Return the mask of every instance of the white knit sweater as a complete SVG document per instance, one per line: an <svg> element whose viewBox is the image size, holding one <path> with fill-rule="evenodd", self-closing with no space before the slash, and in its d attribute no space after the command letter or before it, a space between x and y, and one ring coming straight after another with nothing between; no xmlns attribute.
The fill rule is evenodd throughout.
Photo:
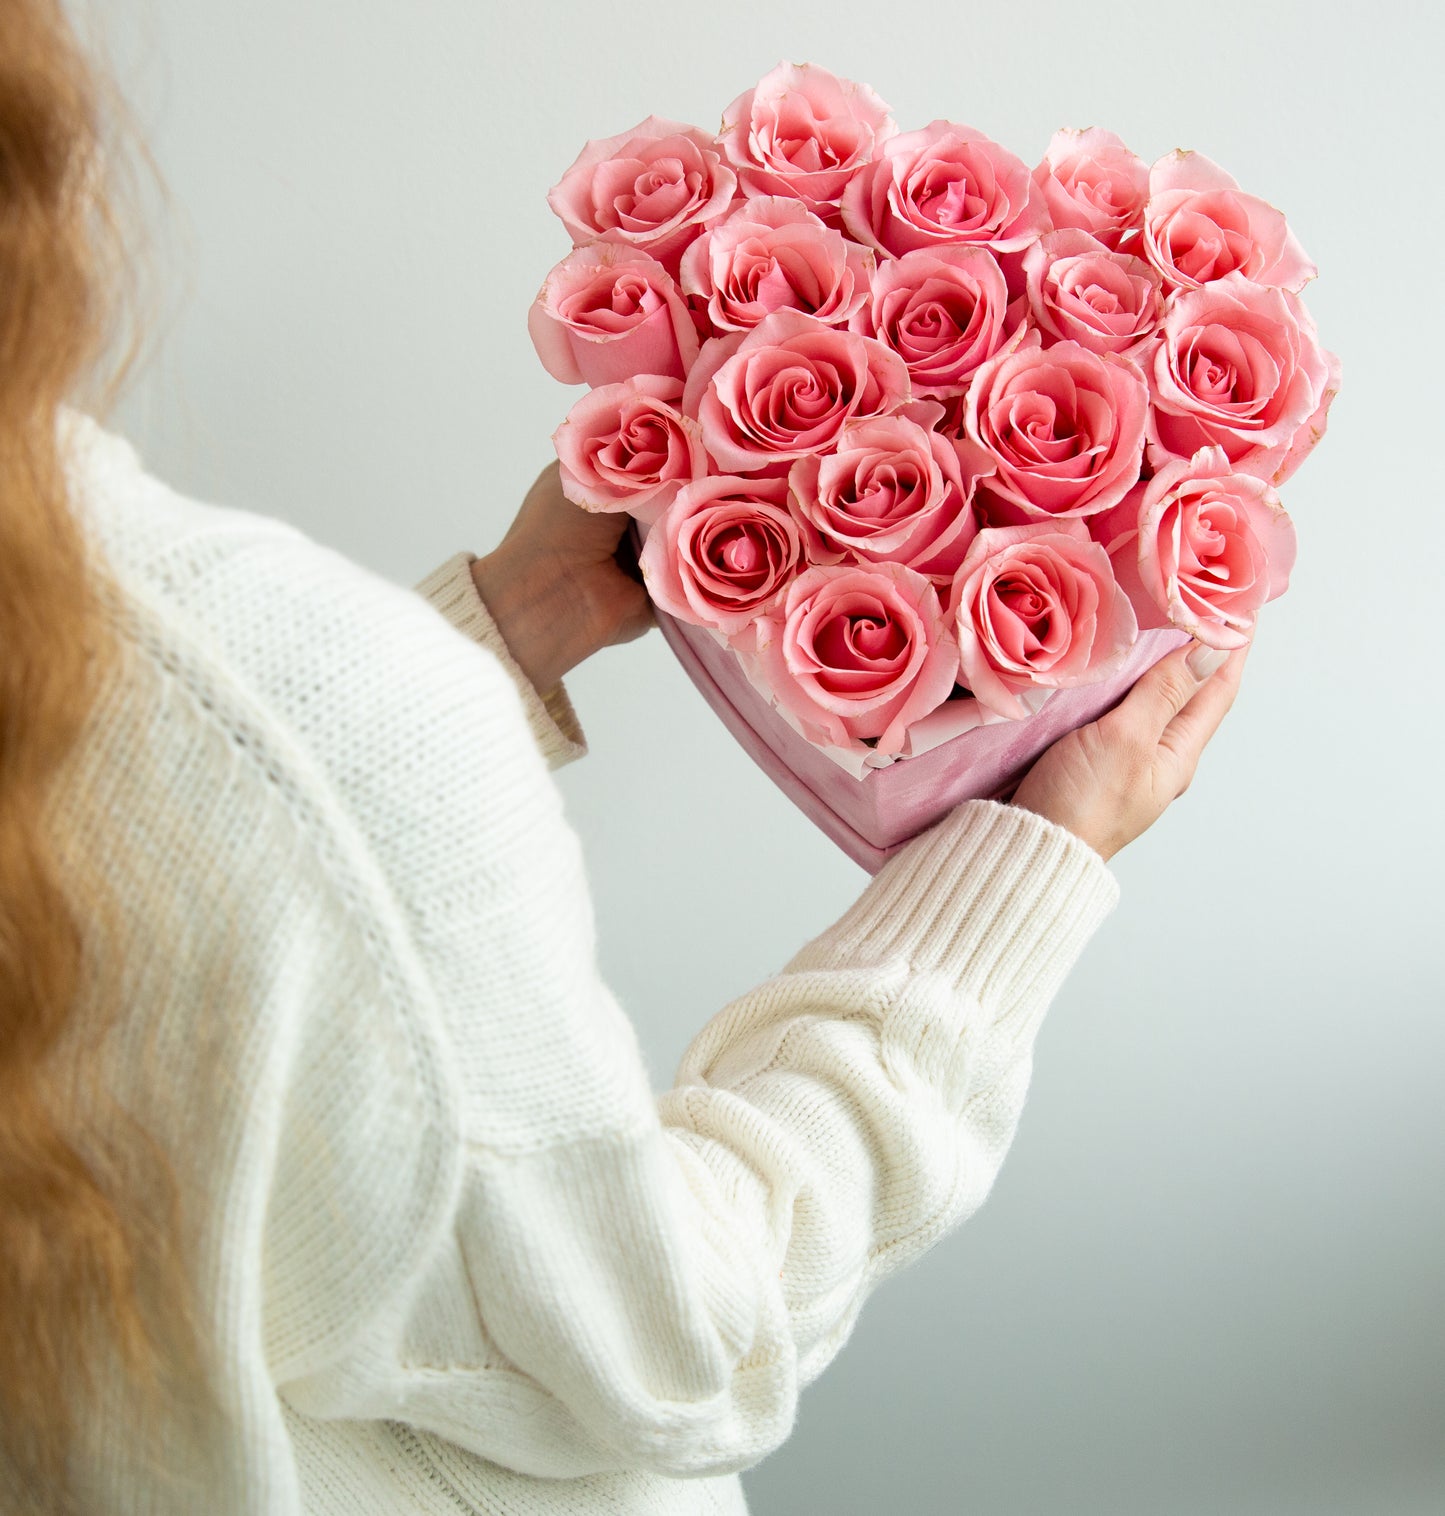
<svg viewBox="0 0 1445 1516"><path fill-rule="evenodd" d="M511 662L458 557L416 593L390 585L278 522L186 501L146 474L127 445L80 420L72 428L75 501L111 566L123 672L102 702L63 800L72 829L121 908L111 948L124 1011L103 1051L113 1092L159 1139L177 1176L206 1383L151 1456L119 1384L88 1423L77 1461L85 1511L259 1516L602 1512L671 1515L745 1510L738 1475L787 1439L802 1391L842 1348L871 1289L953 1231L986 1197L1020 1118L1037 1030L1050 999L1117 894L1100 857L1064 831L1013 807L971 802L889 862L848 913L769 981L724 1008L684 1007L700 1025L670 1090L652 1091L632 1025L599 978L583 857L547 768L586 750L563 692L543 702Z"/></svg>

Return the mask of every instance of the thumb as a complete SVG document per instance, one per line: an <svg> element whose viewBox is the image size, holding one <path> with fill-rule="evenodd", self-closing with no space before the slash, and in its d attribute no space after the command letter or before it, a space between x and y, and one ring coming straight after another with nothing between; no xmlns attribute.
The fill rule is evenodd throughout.
<svg viewBox="0 0 1445 1516"><path fill-rule="evenodd" d="M1118 708L1124 720L1150 741L1157 742L1169 724L1213 673L1225 662L1228 653L1193 642L1186 647L1178 649L1158 662L1137 681Z"/></svg>

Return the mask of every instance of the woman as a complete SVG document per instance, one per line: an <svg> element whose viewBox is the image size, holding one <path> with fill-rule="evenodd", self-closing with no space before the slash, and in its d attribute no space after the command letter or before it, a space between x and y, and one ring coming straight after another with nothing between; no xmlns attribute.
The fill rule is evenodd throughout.
<svg viewBox="0 0 1445 1516"><path fill-rule="evenodd" d="M877 1281L916 1258L982 1203L1017 1125L1044 1008L1117 894L1105 862L1177 796L1235 694L1240 658L1213 672L1201 649L1164 660L1112 714L1046 753L1008 806L973 801L898 854L837 924L701 1028L671 1089L654 1096L631 1025L597 976L582 859L546 770L585 751L560 676L597 648L641 634L650 619L642 591L614 562L618 525L570 507L547 469L494 553L444 564L417 595L386 584L277 522L183 500L145 472L128 446L66 406L95 367L114 270L102 256L95 92L56 0L0 0L0 1323L0 1505L8 1512L735 1512L745 1509L737 1475L786 1440L803 1387L834 1358Z"/></svg>

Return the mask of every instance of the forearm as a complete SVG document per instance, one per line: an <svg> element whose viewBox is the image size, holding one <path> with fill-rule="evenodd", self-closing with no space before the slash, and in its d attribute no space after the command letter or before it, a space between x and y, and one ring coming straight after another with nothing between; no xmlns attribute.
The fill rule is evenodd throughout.
<svg viewBox="0 0 1445 1516"><path fill-rule="evenodd" d="M1115 898L1116 886L1096 853L1054 825L1011 808L974 801L891 860L851 909L777 975L718 1011L687 1048L674 1087L654 1096L633 1027L591 967L595 946L579 848L554 814L553 846L537 830L494 877L507 883L474 923L457 917L455 953L433 932L428 944L450 964L446 980L484 1140L469 1144L453 1253L409 1302L415 1341L434 1340L438 1321L470 1323L444 1370L369 1348L338 1374L289 1391L313 1415L401 1418L511 1467L555 1478L636 1468L674 1477L710 1477L751 1466L777 1448L795 1422L799 1392L836 1356L878 1282L911 1262L978 1209L998 1174L1025 1101L1035 1037L1049 1000ZM470 960L534 987L512 1014L529 1038L470 1008L462 963ZM545 1038L549 1099L517 1097L514 1048Z"/></svg>

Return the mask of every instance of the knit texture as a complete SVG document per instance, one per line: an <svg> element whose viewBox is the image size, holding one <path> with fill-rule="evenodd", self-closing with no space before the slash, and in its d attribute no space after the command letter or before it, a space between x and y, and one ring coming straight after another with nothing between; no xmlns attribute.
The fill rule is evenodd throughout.
<svg viewBox="0 0 1445 1516"><path fill-rule="evenodd" d="M612 1512L681 1516L745 1511L738 1475L781 1445L795 1422L800 1391L836 1356L873 1287L955 1229L987 1196L1023 1110L1036 1032L1049 1000L1117 895L1111 873L1085 844L1026 811L975 801L896 855L844 916L772 978L722 1009L680 1006L701 1025L670 1088L654 1093L633 1026L599 977L582 853L547 767L584 749L569 702L527 687L458 559L427 580L430 605L272 520L185 500L145 473L129 446L76 417L68 428L75 502L110 570L108 609L123 655L61 796L67 830L121 909L98 947L124 1010L103 1048L110 1087L171 1155L185 1224L190 1288L207 1375L157 1460L144 1457L124 1385L110 1382L76 1452L86 1509L128 1516L204 1510L210 1516Z"/></svg>

